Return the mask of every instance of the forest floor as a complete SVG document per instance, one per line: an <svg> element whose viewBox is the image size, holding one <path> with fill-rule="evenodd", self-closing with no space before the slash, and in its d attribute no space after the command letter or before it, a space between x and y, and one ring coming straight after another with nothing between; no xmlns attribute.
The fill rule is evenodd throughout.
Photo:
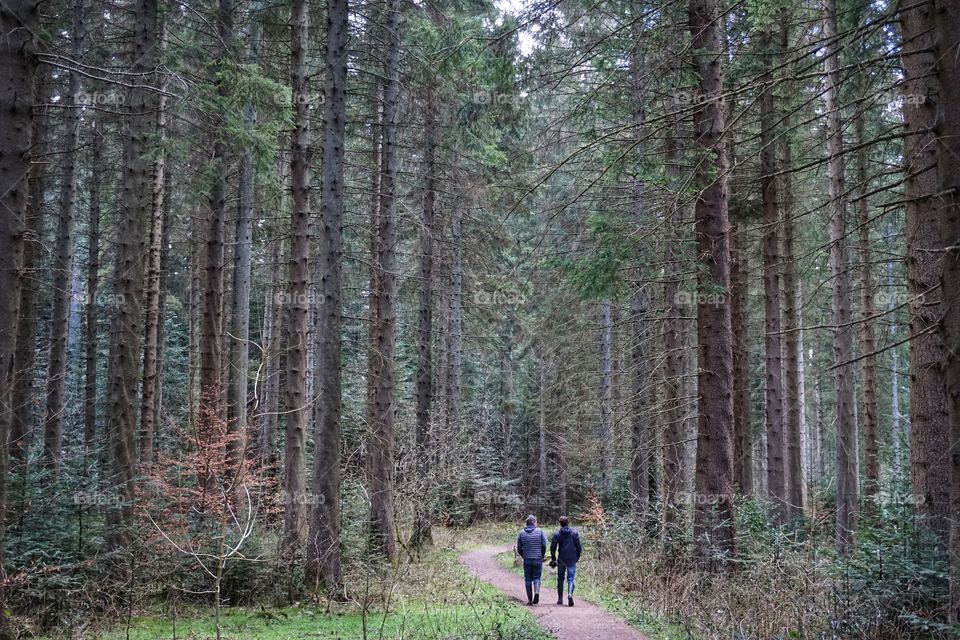
<svg viewBox="0 0 960 640"><path fill-rule="evenodd" d="M584 599L574 590L575 606L559 605L555 602L556 590L556 576L545 571L540 603L529 608L540 624L552 636L558 640L649 640L646 636L602 608ZM513 555L511 543L464 552L459 560L479 579L495 587L505 594L508 600L517 604L524 604L523 584L518 575L502 566L498 556L505 554Z"/></svg>
<svg viewBox="0 0 960 640"><path fill-rule="evenodd" d="M556 606L556 574L545 568L541 604L529 608L517 597L523 593L523 581L513 564L511 539L517 534L512 527L501 524L459 529L435 529L435 547L416 560L344 577L348 585L353 585L347 602L302 602L292 606L236 606L223 608L220 627L223 640L363 639L396 640L496 639L505 640L592 640L687 640L690 636L638 609L635 602L595 579L589 558L584 558L577 576L576 607ZM167 606L145 604L135 608L127 624L64 630L62 634L45 636L47 640L83 638L110 640L152 640L162 638L201 640L217 638L213 608L180 603L175 617Z"/></svg>

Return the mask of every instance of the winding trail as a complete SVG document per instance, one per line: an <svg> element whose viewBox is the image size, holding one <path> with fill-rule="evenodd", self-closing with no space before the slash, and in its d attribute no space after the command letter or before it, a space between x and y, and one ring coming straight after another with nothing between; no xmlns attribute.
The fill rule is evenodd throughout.
<svg viewBox="0 0 960 640"><path fill-rule="evenodd" d="M612 614L574 594L575 607L561 606L556 605L556 580L554 576L548 576L545 570L540 603L528 608L545 630L558 640L649 640L647 637ZM500 565L496 556L513 548L508 544L465 552L459 556L460 561L467 569L481 580L490 584L504 593L510 602L526 607L523 580Z"/></svg>

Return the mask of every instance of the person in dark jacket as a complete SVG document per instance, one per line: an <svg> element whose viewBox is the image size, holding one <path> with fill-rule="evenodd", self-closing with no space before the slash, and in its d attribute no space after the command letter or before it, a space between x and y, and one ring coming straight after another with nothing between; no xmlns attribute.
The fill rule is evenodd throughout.
<svg viewBox="0 0 960 640"><path fill-rule="evenodd" d="M568 606L573 607L574 582L576 571L576 565L582 555L582 546L578 532L569 526L569 520L567 516L561 516L559 520L560 528L552 537L550 548L551 561L550 566L558 569L558 579L557 586L558 598L557 605L563 605L563 585L565 577L568 585Z"/></svg>
<svg viewBox="0 0 960 640"><path fill-rule="evenodd" d="M539 600L543 563L546 554L547 544L545 533L537 525L537 519L533 514L526 517L524 529L518 535L516 546L516 552L523 560L525 588L529 606L537 604Z"/></svg>

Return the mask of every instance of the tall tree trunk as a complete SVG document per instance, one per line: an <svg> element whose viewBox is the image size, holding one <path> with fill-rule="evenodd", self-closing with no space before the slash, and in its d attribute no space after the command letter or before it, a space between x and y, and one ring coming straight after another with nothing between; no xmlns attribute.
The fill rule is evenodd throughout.
<svg viewBox="0 0 960 640"><path fill-rule="evenodd" d="M61 177L60 204L53 283L53 304L47 376L46 409L44 428L43 464L52 470L55 480L59 475L64 414L66 409L67 346L69 329L74 250L74 234L77 193L76 165L80 140L81 106L75 103L81 87L79 73L69 72L68 93L65 97L65 145ZM73 0L70 55L79 60L82 56L83 44L83 4L81 0Z"/></svg>
<svg viewBox="0 0 960 640"><path fill-rule="evenodd" d="M651 404L652 375L648 345L650 338L650 302L648 290L640 283L636 288L632 297L631 306L633 329L633 338L630 351L632 374L632 396L630 491L632 511L639 518L644 521L648 517L651 484L650 480L653 470L653 453L656 449L656 436L653 428L650 414Z"/></svg>
<svg viewBox="0 0 960 640"><path fill-rule="evenodd" d="M225 128L226 124L222 121L217 124L210 163L214 174L209 196L209 209L205 234L205 272L201 340L200 383L200 438L211 438L210 430L216 421L223 419L223 355L224 339L223 335L225 239L227 185L229 162ZM221 49L220 56L225 59L230 55L233 35L233 0L219 0L216 25L216 29ZM228 87L221 80L218 84L218 92L222 97L228 94ZM227 425L228 432L234 425Z"/></svg>
<svg viewBox="0 0 960 640"><path fill-rule="evenodd" d="M611 353L613 340L613 322L610 298L604 298L600 303L599 313L600 347L599 363L600 375L599 401L600 409L600 431L598 435L600 446L601 478L601 489L606 494L610 489L613 464L613 443L612 392L613 380L612 357Z"/></svg>
<svg viewBox="0 0 960 640"><path fill-rule="evenodd" d="M762 34L761 40L768 66L762 79L764 83L761 96L760 152L761 174L760 182L764 229L762 245L763 263L765 333L765 422L767 453L767 492L773 504L773 520L782 524L788 519L786 464L786 436L784 428L783 365L782 325L781 314L780 205L779 182L776 176L777 165L776 148L773 74L771 70L773 59L773 43L769 29Z"/></svg>
<svg viewBox="0 0 960 640"><path fill-rule="evenodd" d="M385 43L383 77L382 140L380 171L380 202L377 228L371 231L377 235L377 250L373 258L376 292L376 308L371 308L373 319L373 337L368 357L372 360L373 391L368 412L370 439L368 450L368 471L370 478L370 501L371 541L374 549L392 561L396 558L396 535L394 529L395 370L396 320L395 300L397 292L396 274L397 216L397 123L399 110L400 0L388 0L386 7L387 17L384 31Z"/></svg>
<svg viewBox="0 0 960 640"><path fill-rule="evenodd" d="M161 157L154 161L151 192L152 196L149 237L148 241L143 360L142 372L142 391L140 415L140 438L139 459L142 464L149 465L154 462L154 440L158 418L157 412L160 381L158 364L161 352L160 339L160 326L163 320L160 303L161 299L162 257L164 250L163 240L166 233L164 226L169 208L165 188L167 184L165 159ZM161 139L164 135L165 119L165 99L162 95L159 99L158 123Z"/></svg>
<svg viewBox="0 0 960 640"><path fill-rule="evenodd" d="M34 384L36 359L37 313L38 292L35 286L21 286L19 292L19 312L13 368L14 375L11 404L13 410L9 453L13 472L27 461L35 430L35 411ZM30 166L28 177L28 192L22 262L23 280L35 279L40 263L44 210L43 203L46 180L45 164L33 161ZM46 150L49 126L47 113L51 89L50 74L43 73L36 75L35 92L38 104L34 108L31 137L34 157L41 156Z"/></svg>
<svg viewBox="0 0 960 640"><path fill-rule="evenodd" d="M753 438L751 420L750 376L749 363L748 311L749 265L747 247L742 246L743 240L743 231L733 226L730 235L731 259L731 315L734 350L734 416L735 438L735 485L742 494L748 495L754 493L753 460Z"/></svg>
<svg viewBox="0 0 960 640"><path fill-rule="evenodd" d="M282 239L274 239L270 263L273 268L273 279L268 297L265 302L262 339L265 349L263 356L265 363L263 367L264 374L261 420L258 437L257 452L260 466L269 474L274 474L276 462L276 434L280 401L280 379L282 367L281 349L282 345L284 308L280 301L285 295L283 291L285 287L282 274L281 261L286 255Z"/></svg>
<svg viewBox="0 0 960 640"><path fill-rule="evenodd" d="M306 397L307 353L308 346L310 229L308 144L309 106L306 100L300 98L307 95L307 50L308 42L307 0L294 0L291 9L291 81L294 129L292 133L290 169L292 198L288 283L288 319L286 359L286 424L284 458L285 538L293 559L304 536L303 500L305 484L305 434L308 420L310 399Z"/></svg>
<svg viewBox="0 0 960 640"><path fill-rule="evenodd" d="M935 130L939 176L939 193L943 195L940 217L941 241L940 246L945 248L941 281L943 296L943 316L941 322L941 337L945 347L943 365L950 442L951 478L950 562L951 576L949 621L954 624L960 623L960 520L956 517L960 510L960 432L960 158L960 87L957 82L960 72L960 61L957 56L960 45L960 5L948 0L935 0L934 41L940 92Z"/></svg>
<svg viewBox="0 0 960 640"><path fill-rule="evenodd" d="M675 235L667 245L665 257L667 275L664 285L664 293L666 316L663 332L663 340L666 364L664 378L664 402L665 422L663 448L663 488L664 522L668 539L676 533L674 529L682 526L685 512L680 500L681 494L687 490L684 485L686 452L685 415L682 399L684 392L684 376L686 369L684 319L685 310L681 304L683 295L680 289L683 268L680 247L682 239L679 231L683 224L683 209L675 203L670 215L670 225L674 230ZM672 188L679 189L681 173L679 151L676 136L676 123L670 123L665 143L666 167L667 178Z"/></svg>
<svg viewBox="0 0 960 640"><path fill-rule="evenodd" d="M344 138L346 118L347 47L349 34L349 0L329 0L324 108L323 171L321 175L321 216L322 234L319 241L318 269L322 270L318 281L323 302L320 308L317 332L316 384L320 392L315 423L315 453L313 487L316 504L312 515L307 553L307 577L312 581L322 580L329 590L335 588L341 581L340 554L340 448L342 393L341 389L342 315L342 232L344 204Z"/></svg>
<svg viewBox="0 0 960 640"><path fill-rule="evenodd" d="M238 188L239 197L235 227L235 244L231 296L230 327L228 341L227 423L230 434L227 443L227 464L232 474L237 474L245 456L248 430L249 339L250 335L251 271L254 214L256 206L256 174L255 159L252 150L246 150L241 157ZM259 58L260 36L260 27L256 13L263 8L258 0L251 8L252 14L249 19L248 51L247 58L249 64L256 64ZM246 103L244 111L245 127L250 130L254 128L257 116L251 103Z"/></svg>
<svg viewBox="0 0 960 640"><path fill-rule="evenodd" d="M841 113L838 99L840 74L836 0L826 0L823 19L826 44L824 98L826 117L830 211L829 219L830 247L830 269L832 281L832 307L834 378L836 392L837 502L836 533L838 546L842 552L850 552L855 541L858 502L857 469L857 437L854 401L853 370L851 366L853 331L851 325L850 292L846 232L846 212L847 206L845 186Z"/></svg>
<svg viewBox="0 0 960 640"><path fill-rule="evenodd" d="M905 440L903 436L902 411L900 404L900 389L899 385L900 353L899 348L895 347L890 350L891 435L893 450L893 460L894 480L899 482L903 473L903 447ZM888 260L885 265L886 277L886 284L888 291L893 292L897 286L894 273L894 260ZM888 330L891 344L898 343L899 327L896 322L891 321ZM888 298L888 304L887 311L892 312L897 306L896 297L891 294ZM888 236L892 235L892 231L888 225Z"/></svg>
<svg viewBox="0 0 960 640"><path fill-rule="evenodd" d="M93 451L96 434L97 410L98 348L98 319L96 299L98 294L100 261L101 188L103 179L102 154L104 143L104 131L94 128L92 135L90 164L91 168L88 230L87 278L85 320L84 430L84 440L85 450L89 454Z"/></svg>
<svg viewBox="0 0 960 640"><path fill-rule="evenodd" d="M129 124L123 152L123 174L113 287L114 313L111 326L107 382L107 407L105 422L110 451L110 467L107 485L117 487L118 506L108 513L109 546L125 546L129 539L127 528L133 521L135 493L135 473L137 413L137 392L142 331L145 233L152 202L150 187L151 162L146 158L150 138L156 134L158 97L148 86L155 81L152 76L158 61L158 8L156 0L136 0L131 72L141 79L129 90L125 102L129 111Z"/></svg>
<svg viewBox="0 0 960 640"><path fill-rule="evenodd" d="M779 169L781 173L780 182L783 221L781 230L782 240L782 275L784 347L785 363L785 384L784 389L787 468L787 498L790 518L800 517L804 511L803 434L804 426L804 380L801 325L799 307L800 290L796 270L794 246L794 205L792 176L792 156L789 135L784 135L780 143L781 151ZM782 26L780 32L780 49L785 52L789 47L787 27ZM783 125L786 131L792 130L789 115Z"/></svg>
<svg viewBox="0 0 960 640"><path fill-rule="evenodd" d="M924 99L903 101L905 132L904 141L906 260L907 287L910 304L909 381L910 467L920 526L936 534L945 550L948 542L949 492L949 459L942 453L950 449L950 433L942 427L947 421L946 395L943 383L943 344L935 331L942 314L940 283L942 268L938 255L942 247L938 191L937 145L933 129L940 90L936 74L929 72L936 67L934 48L934 2L915 3L903 0L899 6L903 42L901 55L904 74L904 93Z"/></svg>
<svg viewBox="0 0 960 640"><path fill-rule="evenodd" d="M549 358L544 352L538 360L539 368L538 403L538 498L538 507L548 504L549 494L549 486L547 476L547 465L548 453L547 449L549 398Z"/></svg>
<svg viewBox="0 0 960 640"><path fill-rule="evenodd" d="M873 280L871 270L871 253L869 227L869 186L867 166L867 146L861 146L857 152L857 179L858 183L857 220L859 235L860 300L863 401L862 419L864 450L864 481L863 488L865 513L871 517L877 513L876 497L879 491L880 464L879 459L879 421L876 391L876 346L873 317L875 313ZM854 121L858 147L866 143L863 114L858 114Z"/></svg>
<svg viewBox="0 0 960 640"><path fill-rule="evenodd" d="M733 495L733 361L730 299L723 295L716 298L698 296L697 312L698 328L698 373L699 407L695 484L695 538L700 560L712 562L736 554ZM718 98L723 91L721 24L716 0L690 0L688 8L694 63L700 78L698 97L706 98L693 110L693 123L697 142L703 153L696 175L699 191L695 208L695 227L699 256L702 268L698 270L698 289L702 294L716 287L727 293L730 287L729 223L727 207L727 160L722 139L725 126L723 105Z"/></svg>
<svg viewBox="0 0 960 640"><path fill-rule="evenodd" d="M453 203L451 209L451 221L450 244L451 248L450 265L447 358L447 437L454 442L461 436L461 421L463 402L462 378L463 370L463 240L462 231L463 209L466 199ZM461 171L455 175L464 176Z"/></svg>
<svg viewBox="0 0 960 640"><path fill-rule="evenodd" d="M13 413L11 390L15 373L14 366L24 234L28 200L28 176L31 167L32 139L31 119L36 95L34 80L37 65L34 36L39 27L38 3L32 0L17 0L5 4L0 12L0 109L6 125L0 130L0 203L4 211L0 218L0 443L5 443L0 448L0 575L6 576L4 545L8 513L7 480L9 463L7 446ZM6 611L6 586L0 583L0 611ZM7 615L0 617L0 633L7 634L9 625Z"/></svg>
<svg viewBox="0 0 960 640"><path fill-rule="evenodd" d="M418 547L432 541L433 496L431 474L432 443L431 438L431 410L433 398L433 368L432 364L434 237L434 226L436 191L436 144L434 94L432 90L427 92L424 105L425 111L424 133L426 137L424 151L424 197L422 212L419 245L419 273L416 390L416 439L418 483L422 494L416 506L417 512L411 544ZM543 494L543 484L538 488Z"/></svg>

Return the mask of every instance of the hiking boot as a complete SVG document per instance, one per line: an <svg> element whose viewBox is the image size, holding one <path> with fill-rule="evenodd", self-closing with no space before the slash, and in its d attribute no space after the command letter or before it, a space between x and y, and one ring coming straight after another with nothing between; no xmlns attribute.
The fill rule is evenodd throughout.
<svg viewBox="0 0 960 640"><path fill-rule="evenodd" d="M574 607L574 600L572 596L568 596L568 606L570 607Z"/></svg>
<svg viewBox="0 0 960 640"><path fill-rule="evenodd" d="M563 591L562 584L560 587L559 585L557 590L558 596L557 605L563 605Z"/></svg>
<svg viewBox="0 0 960 640"><path fill-rule="evenodd" d="M525 587L526 591L527 599L528 597L527 605L531 605L533 604L533 600L532 585L526 585Z"/></svg>
<svg viewBox="0 0 960 640"><path fill-rule="evenodd" d="M539 602L540 595L539 593L535 593L533 597L533 604L538 604Z"/></svg>

